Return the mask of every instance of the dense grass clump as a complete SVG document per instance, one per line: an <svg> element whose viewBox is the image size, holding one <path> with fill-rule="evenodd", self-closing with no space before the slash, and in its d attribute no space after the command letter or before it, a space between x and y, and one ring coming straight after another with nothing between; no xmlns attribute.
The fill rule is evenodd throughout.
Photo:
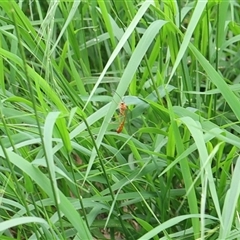
<svg viewBox="0 0 240 240"><path fill-rule="evenodd" d="M240 76L240 1L149 1L76 1L50 1L0 1L0 132L1 203L0 216L0 239L80 239L84 240L101 239L131 240L162 239L240 239L239 202L240 183L239 179L240 169L239 149L240 145L240 106L239 102Z"/></svg>

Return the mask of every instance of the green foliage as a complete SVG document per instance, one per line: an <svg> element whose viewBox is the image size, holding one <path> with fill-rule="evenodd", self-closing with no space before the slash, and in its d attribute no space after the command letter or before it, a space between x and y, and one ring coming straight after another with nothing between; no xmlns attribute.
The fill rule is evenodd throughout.
<svg viewBox="0 0 240 240"><path fill-rule="evenodd" d="M239 134L240 109L239 105L240 53L239 1L126 1L61 1L0 1L0 129L1 133L0 144L1 191L0 230L1 239L196 239L240 239L239 204L240 183ZM121 133L115 132L127 115L127 120ZM128 106L126 111L118 109L121 101Z"/></svg>

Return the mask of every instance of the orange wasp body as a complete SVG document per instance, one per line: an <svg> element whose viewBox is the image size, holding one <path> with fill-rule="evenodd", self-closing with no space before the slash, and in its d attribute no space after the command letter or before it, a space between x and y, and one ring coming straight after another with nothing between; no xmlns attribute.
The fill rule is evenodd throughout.
<svg viewBox="0 0 240 240"><path fill-rule="evenodd" d="M120 116L124 117L123 118L119 126L116 131L117 133L121 133L123 129L125 123L126 117L126 112L128 108L126 104L122 101L120 104L119 108Z"/></svg>
<svg viewBox="0 0 240 240"><path fill-rule="evenodd" d="M123 129L125 122L125 117L126 119L125 115L122 121L116 131L117 133L121 133Z"/></svg>
<svg viewBox="0 0 240 240"><path fill-rule="evenodd" d="M126 115L126 111L128 108L126 104L122 101L120 104L119 109L120 115L125 116Z"/></svg>

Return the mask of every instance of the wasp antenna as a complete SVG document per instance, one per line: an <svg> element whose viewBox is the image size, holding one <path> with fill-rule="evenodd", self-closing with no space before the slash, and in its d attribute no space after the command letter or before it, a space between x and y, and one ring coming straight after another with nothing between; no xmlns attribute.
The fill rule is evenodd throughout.
<svg viewBox="0 0 240 240"><path fill-rule="evenodd" d="M120 99L124 100L125 96L123 96L121 97L119 93L115 90L111 90L118 95Z"/></svg>
<svg viewBox="0 0 240 240"><path fill-rule="evenodd" d="M119 93L115 90L112 91L118 95L121 100L123 98L118 94Z"/></svg>

